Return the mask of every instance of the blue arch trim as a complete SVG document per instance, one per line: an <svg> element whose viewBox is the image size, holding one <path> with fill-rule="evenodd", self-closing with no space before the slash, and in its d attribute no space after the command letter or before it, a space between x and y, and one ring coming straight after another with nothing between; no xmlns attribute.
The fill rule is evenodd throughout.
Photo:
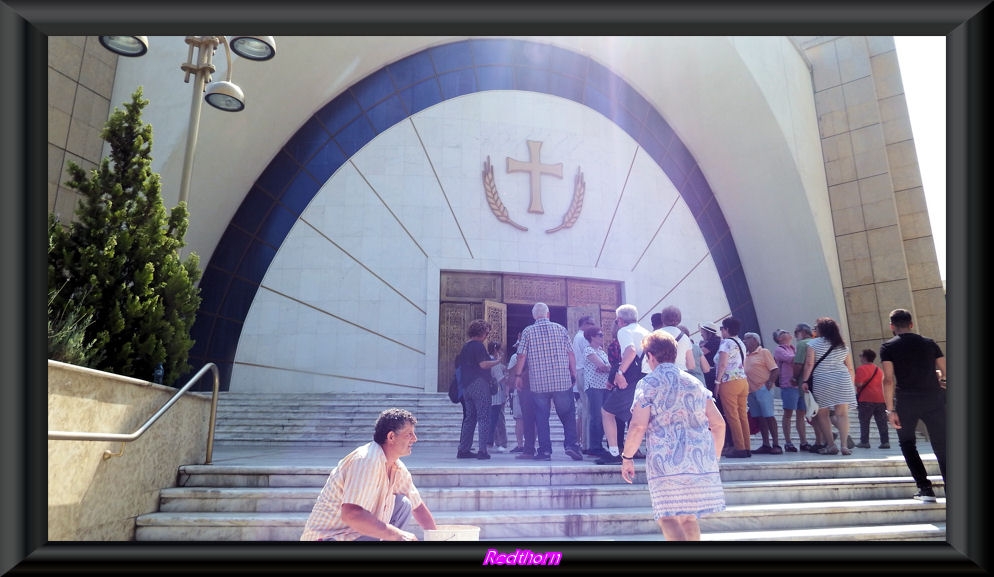
<svg viewBox="0 0 994 577"><path fill-rule="evenodd" d="M200 283L202 302L191 334L196 343L188 356L195 369L210 361L220 366L222 390L228 389L236 349L245 317L268 268L289 231L324 182L361 147L398 122L426 108L455 97L486 90L532 91L562 97L596 110L627 132L658 164L678 189L698 224L718 270L733 315L742 320L744 329L759 326L742 266L729 227L696 160L658 111L618 75L587 57L555 46L510 39L472 39L429 48L381 68L353 85L312 116L270 162L248 193L227 227L205 269Z"/></svg>

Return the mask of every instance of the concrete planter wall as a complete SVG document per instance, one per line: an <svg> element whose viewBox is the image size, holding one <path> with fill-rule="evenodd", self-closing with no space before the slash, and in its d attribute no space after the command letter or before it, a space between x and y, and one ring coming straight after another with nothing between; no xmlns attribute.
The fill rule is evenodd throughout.
<svg viewBox="0 0 994 577"><path fill-rule="evenodd" d="M205 461L210 409L210 394L187 393L138 439L124 445L123 455L104 460L104 451L121 452L122 443L113 442L48 440L48 540L105 541L128 541L134 538L135 517L157 510L160 489L177 485L177 467L184 464L201 463ZM48 365L48 430L130 434L138 429L175 394L175 389L139 380L49 360Z"/></svg>

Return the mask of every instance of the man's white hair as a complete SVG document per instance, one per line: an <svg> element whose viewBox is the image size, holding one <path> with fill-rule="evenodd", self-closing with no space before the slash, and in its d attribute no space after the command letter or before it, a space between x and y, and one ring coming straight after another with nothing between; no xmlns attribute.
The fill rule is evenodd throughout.
<svg viewBox="0 0 994 577"><path fill-rule="evenodd" d="M757 333L751 332L747 332L742 336L743 340L748 339L754 339L758 344L762 344L762 341L760 337Z"/></svg>
<svg viewBox="0 0 994 577"><path fill-rule="evenodd" d="M533 306L532 311L533 319L546 318L549 316L549 308L547 304L539 302Z"/></svg>
<svg viewBox="0 0 994 577"><path fill-rule="evenodd" d="M631 304L623 304L616 309L616 316L623 321L626 325L637 322L638 314L637 308Z"/></svg>

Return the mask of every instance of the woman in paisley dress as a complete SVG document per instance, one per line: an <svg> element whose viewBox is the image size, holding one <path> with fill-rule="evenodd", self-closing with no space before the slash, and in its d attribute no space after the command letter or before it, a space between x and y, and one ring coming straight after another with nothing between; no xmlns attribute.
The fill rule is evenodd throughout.
<svg viewBox="0 0 994 577"><path fill-rule="evenodd" d="M637 385L632 408L632 418L622 454L621 474L625 482L632 483L635 475L633 456L645 437L648 451L645 466L654 517L666 541L700 540L699 516L725 510L725 500L719 472L719 461L725 438L725 421L717 409L712 395L701 381L675 366L677 347L672 336L665 331L657 330L644 338L642 345L652 372L641 379Z"/></svg>

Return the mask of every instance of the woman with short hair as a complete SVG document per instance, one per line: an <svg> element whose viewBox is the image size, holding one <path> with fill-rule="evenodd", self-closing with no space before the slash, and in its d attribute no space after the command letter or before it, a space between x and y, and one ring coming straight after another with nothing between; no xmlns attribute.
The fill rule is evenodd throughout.
<svg viewBox="0 0 994 577"><path fill-rule="evenodd" d="M667 541L700 540L699 516L724 510L726 506L719 470L719 459L724 442L725 423L714 402L712 395L700 381L676 366L677 344L668 332L658 329L643 338L642 347L651 371L637 383L628 433L622 453L621 473L624 480L630 484L635 477L634 455L645 437L647 443L646 474L654 517Z"/></svg>

